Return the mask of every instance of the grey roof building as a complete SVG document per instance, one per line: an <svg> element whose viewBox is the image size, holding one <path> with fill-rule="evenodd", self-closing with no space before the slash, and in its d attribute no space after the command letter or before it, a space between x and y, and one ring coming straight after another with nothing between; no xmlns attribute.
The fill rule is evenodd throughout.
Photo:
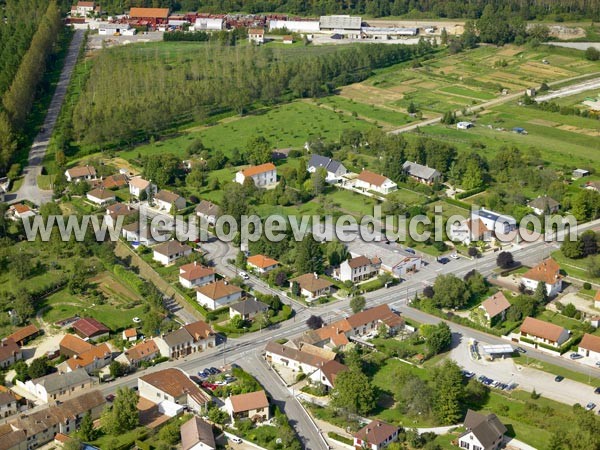
<svg viewBox="0 0 600 450"><path fill-rule="evenodd" d="M476 445L483 450L493 450L497 449L502 445L504 433L508 430L500 421L495 414L483 415L469 409L464 421L464 427L466 430L459 438L459 448L472 448ZM463 444L470 444L470 447L467 447Z"/></svg>
<svg viewBox="0 0 600 450"><path fill-rule="evenodd" d="M417 162L406 161L403 165L403 170L411 177L421 182L429 184L433 183L437 179L441 178L441 173L435 169L427 166L416 163Z"/></svg>
<svg viewBox="0 0 600 450"><path fill-rule="evenodd" d="M308 171L312 173L316 172L320 168L326 169L327 173L327 180L329 181L337 179L344 175L348 172L344 165L340 162L324 156L313 154L310 159L308 163Z"/></svg>
<svg viewBox="0 0 600 450"><path fill-rule="evenodd" d="M246 300L230 305L230 316L236 315L240 315L243 319L248 320L253 318L257 314L268 311L268 305L262 302L252 298L245 299Z"/></svg>

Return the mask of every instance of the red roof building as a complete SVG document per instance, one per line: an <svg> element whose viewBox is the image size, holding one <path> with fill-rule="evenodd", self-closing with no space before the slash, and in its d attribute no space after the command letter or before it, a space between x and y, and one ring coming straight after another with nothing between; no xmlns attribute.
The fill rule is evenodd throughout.
<svg viewBox="0 0 600 450"><path fill-rule="evenodd" d="M72 325L77 335L84 339L96 340L105 337L109 337L110 329L95 319L91 318L81 318Z"/></svg>

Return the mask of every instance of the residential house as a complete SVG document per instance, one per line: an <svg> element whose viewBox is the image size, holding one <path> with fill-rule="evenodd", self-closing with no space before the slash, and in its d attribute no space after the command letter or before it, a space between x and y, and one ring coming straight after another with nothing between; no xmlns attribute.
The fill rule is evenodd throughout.
<svg viewBox="0 0 600 450"><path fill-rule="evenodd" d="M8 336L7 335L7 339L13 340L17 345L22 346L31 340L43 333L39 330L37 326L33 324L31 324L24 327L18 329Z"/></svg>
<svg viewBox="0 0 600 450"><path fill-rule="evenodd" d="M390 444L398 440L398 436L400 431L399 427L391 425L379 420L374 420L362 428L353 435L354 440L353 444L356 449L361 449L380 450L385 448Z"/></svg>
<svg viewBox="0 0 600 450"><path fill-rule="evenodd" d="M537 215L549 214L553 214L559 211L560 205L557 201L546 195L542 196L539 196L535 199L529 202L528 205L533 211Z"/></svg>
<svg viewBox="0 0 600 450"><path fill-rule="evenodd" d="M569 331L563 327L547 322L531 317L526 317L521 326L520 331L520 338L523 343L523 339L533 341L535 345L539 343L551 346L557 348L566 342L570 337Z"/></svg>
<svg viewBox="0 0 600 450"><path fill-rule="evenodd" d="M171 240L170 241L164 242L153 248L153 259L158 262L166 266L174 263L175 261L192 253L192 248L185 244L181 244L179 241Z"/></svg>
<svg viewBox="0 0 600 450"><path fill-rule="evenodd" d="M186 207L186 200L178 194L172 192L167 190L160 190L154 197L154 205L159 209L167 212L171 212L174 207L176 212Z"/></svg>
<svg viewBox="0 0 600 450"><path fill-rule="evenodd" d="M0 368L5 369L7 368L16 362L23 359L22 352L18 344L11 339L4 338L0 343Z"/></svg>
<svg viewBox="0 0 600 450"><path fill-rule="evenodd" d="M209 225L214 226L218 219L221 214L220 208L212 202L205 200L201 200L199 204L195 208L196 215L201 219L205 220Z"/></svg>
<svg viewBox="0 0 600 450"><path fill-rule="evenodd" d="M507 429L501 422L495 414L484 415L468 409L463 425L466 430L458 437L458 447L467 450L496 450L503 447L504 434L506 433Z"/></svg>
<svg viewBox="0 0 600 450"><path fill-rule="evenodd" d="M478 219L482 221L486 228L490 231L497 234L507 234L517 229L516 220L510 216L504 215L482 208L479 210L472 211L471 219L474 220Z"/></svg>
<svg viewBox="0 0 600 450"><path fill-rule="evenodd" d="M111 205L106 208L105 218L105 222L110 226L115 226L119 217L123 216L124 218L130 216L135 216L138 211L134 208L128 205L121 203L116 203Z"/></svg>
<svg viewBox="0 0 600 450"><path fill-rule="evenodd" d="M112 353L109 347L105 342L97 346L92 346L91 349L73 356L56 367L62 373L66 373L74 371L80 368L84 368L88 374L92 374L109 365L112 361Z"/></svg>
<svg viewBox="0 0 600 450"><path fill-rule="evenodd" d="M419 164L415 162L406 161L403 165L403 169L406 174L413 179L419 182L424 184L431 185L440 180L442 175L436 169L423 165Z"/></svg>
<svg viewBox="0 0 600 450"><path fill-rule="evenodd" d="M84 339L95 341L100 339L109 337L110 329L105 325L93 318L87 317L78 320L71 325L77 335Z"/></svg>
<svg viewBox="0 0 600 450"><path fill-rule="evenodd" d="M592 334L586 333L583 337L579 344L578 353L594 360L597 362L600 361L600 337Z"/></svg>
<svg viewBox="0 0 600 450"><path fill-rule="evenodd" d="M96 179L96 169L92 166L87 165L85 166L79 166L69 169L64 172L68 182L72 182L87 181Z"/></svg>
<svg viewBox="0 0 600 450"><path fill-rule="evenodd" d="M575 169L572 173L573 180L574 179L579 179L590 175L590 173L588 170L584 169Z"/></svg>
<svg viewBox="0 0 600 450"><path fill-rule="evenodd" d="M157 187L149 181L142 178L138 176L130 179L129 184L129 190L130 194L138 198L142 195L143 191L147 197L154 195L157 191Z"/></svg>
<svg viewBox="0 0 600 450"><path fill-rule="evenodd" d="M329 295L331 292L331 287L333 283L326 279L322 278L317 273L308 273L289 280L291 288L294 282L299 284L301 295L307 298L307 301L312 301L320 297Z"/></svg>
<svg viewBox="0 0 600 450"><path fill-rule="evenodd" d="M86 17L90 14L92 14L97 11L96 7L95 2L91 1L78 1L76 5L72 6L71 11L71 15L81 16Z"/></svg>
<svg viewBox="0 0 600 450"><path fill-rule="evenodd" d="M256 166L252 166L240 171L236 172L235 182L243 185L247 177L253 180L256 187L263 188L267 188L275 186L277 182L277 171L276 166L272 163L267 163Z"/></svg>
<svg viewBox="0 0 600 450"><path fill-rule="evenodd" d="M112 202L116 201L116 196L113 191L102 188L97 188L90 191L86 194L87 199L91 202L101 206L104 206Z"/></svg>
<svg viewBox="0 0 600 450"><path fill-rule="evenodd" d="M253 298L248 298L240 302L229 305L229 313L230 319L237 315L241 316L242 319L251 321L255 318L257 314L266 313L269 308L266 304Z"/></svg>
<svg viewBox="0 0 600 450"><path fill-rule="evenodd" d="M264 390L237 395L230 395L225 401L225 407L230 416L232 422L238 419L244 418L248 418L255 422L263 422L270 419L269 403Z"/></svg>
<svg viewBox="0 0 600 450"><path fill-rule="evenodd" d="M45 404L58 401L62 401L66 398L79 395L82 391L90 389L95 383L93 379L84 368L79 368L66 373L52 373L36 379L26 381L25 383L17 382L18 385L25 389Z"/></svg>
<svg viewBox="0 0 600 450"><path fill-rule="evenodd" d="M129 328L122 331L122 340L126 342L135 342L137 339L138 335L138 331L134 328Z"/></svg>
<svg viewBox="0 0 600 450"><path fill-rule="evenodd" d="M25 450L39 448L45 444L51 442L58 433L68 434L78 429L84 416L89 413L93 421L99 418L106 402L104 397L100 391L94 390L66 400L62 403L30 413L21 415L0 427L0 441L3 449L12 450Z"/></svg>
<svg viewBox="0 0 600 450"><path fill-rule="evenodd" d="M521 281L525 288L534 292L540 282L545 283L547 293L550 298L558 294L562 289L562 283L563 277L560 273L560 267L556 261L552 258L548 258L529 270L521 276Z"/></svg>
<svg viewBox="0 0 600 450"><path fill-rule="evenodd" d="M353 257L341 263L339 270L339 279L342 281L352 281L354 284L371 278L378 275L381 268L381 261L378 257L370 258L360 255L362 256Z"/></svg>
<svg viewBox="0 0 600 450"><path fill-rule="evenodd" d="M261 274L265 274L273 270L278 267L279 263L278 261L274 259L261 254L257 254L247 258L247 265L252 269L256 271Z"/></svg>
<svg viewBox="0 0 600 450"><path fill-rule="evenodd" d="M211 401L211 397L207 394L194 383L184 371L177 368L169 368L139 377L138 379L138 388L139 396L157 404L165 400L180 405L186 405L195 412L206 412L208 405Z"/></svg>
<svg viewBox="0 0 600 450"><path fill-rule="evenodd" d="M474 125L472 122L466 121L462 121L457 123L457 129L462 130L467 130L475 126Z"/></svg>
<svg viewBox="0 0 600 450"><path fill-rule="evenodd" d="M68 334L63 337L59 344L60 355L69 358L74 356L88 351L92 349L94 345L82 339L77 336L70 334Z"/></svg>
<svg viewBox="0 0 600 450"><path fill-rule="evenodd" d="M319 347L331 350L338 348L342 349L350 343L345 333L345 328L341 329L337 324L330 324L316 330L310 330L305 332L302 337L303 341Z"/></svg>
<svg viewBox="0 0 600 450"><path fill-rule="evenodd" d="M382 304L365 310L333 323L331 326L343 331L348 338L362 336L378 330L380 326L385 326L389 333L393 334L404 327L404 320L392 311L387 304Z"/></svg>
<svg viewBox="0 0 600 450"><path fill-rule="evenodd" d="M256 44L263 44L264 42L264 33L265 35L264 29L252 28L251 27L248 31L248 38L249 42L252 42Z"/></svg>
<svg viewBox="0 0 600 450"><path fill-rule="evenodd" d="M142 362L148 362L160 356L160 351L154 340L151 339L140 343L126 350L114 360L131 367L139 368Z"/></svg>
<svg viewBox="0 0 600 450"><path fill-rule="evenodd" d="M101 180L99 187L103 187L104 189L108 189L115 190L120 189L128 185L128 177L124 174L117 174L111 175Z"/></svg>
<svg viewBox="0 0 600 450"><path fill-rule="evenodd" d="M180 358L196 352L203 351L216 345L216 335L210 326L206 323L202 321L198 321L186 325L181 328L161 337L155 338L154 340L162 356L174 359Z"/></svg>
<svg viewBox="0 0 600 450"><path fill-rule="evenodd" d="M487 228L483 221L478 218L473 219L466 219L460 222L451 223L449 237L452 241L461 243L467 246L474 242L483 241L487 242L491 240L492 236L492 232Z"/></svg>
<svg viewBox="0 0 600 450"><path fill-rule="evenodd" d="M506 298L503 292L499 291L482 302L479 308L484 311L484 315L486 319L488 326L494 326L495 324L505 320L506 311L510 308L511 305Z"/></svg>
<svg viewBox="0 0 600 450"><path fill-rule="evenodd" d="M318 354L314 351L304 351L292 345L292 341L283 345L271 340L265 347L265 357L267 362L274 365L280 365L289 368L289 369L307 374L312 374L326 363L334 358L336 354L333 354L333 358L327 354ZM305 350L307 350L311 344L308 344ZM316 347L312 346L312 350Z"/></svg>
<svg viewBox="0 0 600 450"><path fill-rule="evenodd" d="M22 220L29 217L34 217L36 214L30 207L21 203L12 205L9 209L10 214L11 213L14 220Z"/></svg>
<svg viewBox="0 0 600 450"><path fill-rule="evenodd" d="M4 418L8 417L17 413L19 409L17 399L11 392L7 391L0 391L0 418Z"/></svg>
<svg viewBox="0 0 600 450"><path fill-rule="evenodd" d="M183 450L216 450L217 448L213 432L212 425L195 416L180 426L181 446Z"/></svg>
<svg viewBox="0 0 600 450"><path fill-rule="evenodd" d="M217 280L217 281L197 287L196 288L196 297L198 303L211 310L217 309L237 301L242 297L243 292L241 288L225 280Z"/></svg>
<svg viewBox="0 0 600 450"><path fill-rule="evenodd" d="M136 221L122 226L122 230L121 232L126 241L147 246L151 246L157 243L157 240L163 239L163 233L156 229L152 229L150 225L143 225Z"/></svg>
<svg viewBox="0 0 600 450"><path fill-rule="evenodd" d="M326 157L319 155L313 154L310 159L308 163L308 172L312 173L316 172L319 168L323 168L327 171L326 182L338 182L342 176L348 173L348 172L344 165L340 162L331 158Z"/></svg>
<svg viewBox="0 0 600 450"><path fill-rule="evenodd" d="M335 386L335 380L339 373L349 370L347 366L335 360L331 360L326 362L322 365L318 367L316 371L309 375L309 378L314 382L320 383L330 389Z"/></svg>
<svg viewBox="0 0 600 450"><path fill-rule="evenodd" d="M202 286L215 281L215 271L212 269L204 266L194 261L194 262L180 266L179 283L186 288L191 289L197 286Z"/></svg>
<svg viewBox="0 0 600 450"><path fill-rule="evenodd" d="M377 193L385 195L389 193L397 190L397 184L388 178L384 176L364 169L355 180L355 188L365 191L373 191Z"/></svg>

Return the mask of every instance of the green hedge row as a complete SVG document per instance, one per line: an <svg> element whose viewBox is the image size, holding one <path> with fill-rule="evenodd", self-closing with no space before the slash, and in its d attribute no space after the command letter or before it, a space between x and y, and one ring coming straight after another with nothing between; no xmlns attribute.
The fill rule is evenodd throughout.
<svg viewBox="0 0 600 450"><path fill-rule="evenodd" d="M456 195L455 198L457 199L461 199L469 197L480 193L485 191L486 189L483 187L479 187L481 188L477 188L465 191Z"/></svg>
<svg viewBox="0 0 600 450"><path fill-rule="evenodd" d="M132 289L138 294L143 295L144 289L144 282L138 275L119 264L115 264L113 267L113 273L119 280Z"/></svg>
<svg viewBox="0 0 600 450"><path fill-rule="evenodd" d="M457 206L464 209L470 210L471 206L471 205L465 202L462 202L462 201L450 198L445 198L444 200L445 202L455 206Z"/></svg>

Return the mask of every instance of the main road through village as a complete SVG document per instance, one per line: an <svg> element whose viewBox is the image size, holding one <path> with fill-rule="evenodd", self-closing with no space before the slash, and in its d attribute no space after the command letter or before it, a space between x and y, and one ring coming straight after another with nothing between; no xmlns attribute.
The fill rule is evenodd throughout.
<svg viewBox="0 0 600 450"><path fill-rule="evenodd" d="M268 366L262 357L264 345L270 340L291 337L306 330L305 320L312 314L320 315L327 323L350 314L349 300L341 300L321 306L309 307L293 303L296 313L293 319L261 331L236 339L228 339L209 351L191 355L184 359L171 361L100 386L104 394L113 393L119 387L136 385L138 376L169 367L178 367L193 375L200 369L235 362L254 375L270 394L276 404L280 406L290 419L305 448L310 449L327 449L326 443L316 426L289 390L281 384L277 375ZM440 273L462 276L474 269L485 275L490 275L496 268L496 253L491 253L474 260L461 258L444 265L432 261L423 269L398 285L366 294L368 308L385 303L398 310L404 316L421 323L438 323L441 319L410 307L410 300L427 285L432 284L435 277ZM539 240L535 242L516 245L509 249L517 260L525 264L535 264L558 248L558 244ZM463 326L448 321L456 341L464 343L471 339L490 344L507 344L504 339ZM212 256L219 271L229 275L236 275L227 261L236 252L224 243L213 243L211 248L214 252ZM589 374L590 369L570 360L553 356L533 349L527 349L531 357L582 373ZM276 292L252 276L250 283L254 289L267 293ZM600 228L600 220L579 226L579 232ZM288 303L290 299L282 299Z"/></svg>

